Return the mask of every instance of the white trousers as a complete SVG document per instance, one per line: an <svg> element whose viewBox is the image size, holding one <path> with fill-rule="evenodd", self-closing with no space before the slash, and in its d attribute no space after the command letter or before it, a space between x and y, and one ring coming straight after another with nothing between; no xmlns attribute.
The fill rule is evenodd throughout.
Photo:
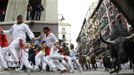
<svg viewBox="0 0 134 75"><path fill-rule="evenodd" d="M40 51L39 52L35 57L35 67L38 68L38 67L42 61L44 66L46 64L47 65L48 64L50 68L54 68L57 67L53 64L51 59L49 59L49 56L45 56L45 54L42 50Z"/></svg>
<svg viewBox="0 0 134 75"><path fill-rule="evenodd" d="M1 63L0 61L0 66L4 68L8 68L7 65L6 61L4 59L5 54L4 56L5 52L6 54L7 48L1 48L0 46L0 59Z"/></svg>
<svg viewBox="0 0 134 75"><path fill-rule="evenodd" d="M33 69L33 68L30 64L26 56L26 55L25 51L20 49L19 44L19 39L14 39L16 40L13 40L11 44L10 44L8 48L9 52L13 55L14 59L14 61L19 62L19 60L21 61L20 62L24 64L27 68ZM20 58L21 59L19 59L19 58Z"/></svg>
<svg viewBox="0 0 134 75"><path fill-rule="evenodd" d="M64 65L67 65L68 64L70 66L71 70L74 70L74 68L73 68L73 64L72 64L71 58L69 56L64 56L65 55L55 54L50 56L51 59L53 59L53 60L58 69L58 68L60 69L63 70L63 69L66 69ZM67 61L64 61L64 65L63 64L61 64L61 62L59 62L59 60L64 60L66 57ZM65 62L67 62L66 64ZM68 67L67 67L68 68Z"/></svg>
<svg viewBox="0 0 134 75"><path fill-rule="evenodd" d="M43 56L44 58L45 53L41 50L42 51L39 51L35 57L35 67L38 68L38 67L41 63Z"/></svg>
<svg viewBox="0 0 134 75"><path fill-rule="evenodd" d="M79 62L76 58L77 57L71 57L71 61L77 66L75 67L81 71L82 70L81 66Z"/></svg>

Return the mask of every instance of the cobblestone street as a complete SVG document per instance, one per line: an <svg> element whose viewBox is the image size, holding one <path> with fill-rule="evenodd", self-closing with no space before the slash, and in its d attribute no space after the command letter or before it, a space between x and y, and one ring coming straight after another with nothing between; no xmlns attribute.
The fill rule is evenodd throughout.
<svg viewBox="0 0 134 75"><path fill-rule="evenodd" d="M64 73L62 74L58 72L37 72L27 73L23 72L9 71L2 71L1 70L0 75L133 75L132 70L123 70L118 74L108 74L110 73L103 71L105 70L99 70L95 71L85 71L81 72L69 73Z"/></svg>

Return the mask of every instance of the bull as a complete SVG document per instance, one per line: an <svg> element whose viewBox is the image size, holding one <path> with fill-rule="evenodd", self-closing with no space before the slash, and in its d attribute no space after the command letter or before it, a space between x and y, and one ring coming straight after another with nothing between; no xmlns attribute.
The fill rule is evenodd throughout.
<svg viewBox="0 0 134 75"><path fill-rule="evenodd" d="M111 56L113 60L113 68L115 69L109 72L112 73L117 72L117 74L120 70L120 65L125 63L129 61L130 60L134 65L134 55L133 57L134 49L133 51L134 47L134 43L133 40L134 34L130 35L131 36L121 37L121 36L117 38L116 39L111 41L105 40L103 39L101 33L100 34L100 38L102 41L103 42L107 44L110 50Z"/></svg>

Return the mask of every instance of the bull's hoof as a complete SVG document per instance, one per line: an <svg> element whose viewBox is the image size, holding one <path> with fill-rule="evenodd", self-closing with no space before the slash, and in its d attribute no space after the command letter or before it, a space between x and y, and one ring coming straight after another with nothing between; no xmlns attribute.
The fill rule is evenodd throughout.
<svg viewBox="0 0 134 75"><path fill-rule="evenodd" d="M117 70L116 73L119 73L119 70Z"/></svg>
<svg viewBox="0 0 134 75"><path fill-rule="evenodd" d="M111 74L115 72L113 71L108 72Z"/></svg>
<svg viewBox="0 0 134 75"><path fill-rule="evenodd" d="M119 70L114 70L109 72L110 74L115 73L119 73Z"/></svg>

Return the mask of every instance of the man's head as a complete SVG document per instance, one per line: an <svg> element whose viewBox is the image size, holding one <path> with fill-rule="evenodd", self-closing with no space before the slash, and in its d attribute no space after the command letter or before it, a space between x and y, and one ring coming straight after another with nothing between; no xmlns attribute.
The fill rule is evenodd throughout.
<svg viewBox="0 0 134 75"><path fill-rule="evenodd" d="M22 15L18 15L17 18L17 24L20 24L24 22L23 16Z"/></svg>
<svg viewBox="0 0 134 75"><path fill-rule="evenodd" d="M63 40L59 39L58 42L59 40L60 45L63 45Z"/></svg>
<svg viewBox="0 0 134 75"><path fill-rule="evenodd" d="M74 45L72 44L70 44L70 49L74 49Z"/></svg>
<svg viewBox="0 0 134 75"><path fill-rule="evenodd" d="M43 31L45 34L49 32L50 30L50 28L49 27L45 27L44 26Z"/></svg>

